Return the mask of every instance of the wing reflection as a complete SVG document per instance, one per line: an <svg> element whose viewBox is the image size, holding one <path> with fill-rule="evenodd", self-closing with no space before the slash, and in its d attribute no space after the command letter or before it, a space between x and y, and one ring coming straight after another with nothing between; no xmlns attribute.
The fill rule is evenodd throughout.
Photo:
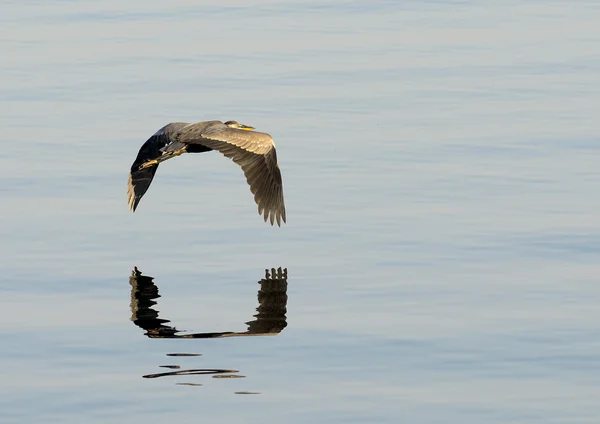
<svg viewBox="0 0 600 424"><path fill-rule="evenodd" d="M254 316L254 320L246 322L247 332L212 332L177 334L181 332L169 324L170 320L159 318L159 312L153 308L157 303L156 299L161 298L153 277L145 275L135 266L129 279L131 287L131 319L134 324L146 331L145 335L151 338L206 338L277 335L287 326L286 315L287 309L287 268L265 270L265 277L259 281L258 302L257 312Z"/></svg>

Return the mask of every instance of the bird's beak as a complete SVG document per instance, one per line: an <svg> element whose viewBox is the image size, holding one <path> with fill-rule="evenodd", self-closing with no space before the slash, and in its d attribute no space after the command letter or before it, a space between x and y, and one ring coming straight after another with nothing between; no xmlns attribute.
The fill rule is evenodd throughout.
<svg viewBox="0 0 600 424"><path fill-rule="evenodd" d="M251 126L247 126L242 124L240 124L240 129L248 131L251 131L255 129L255 128Z"/></svg>

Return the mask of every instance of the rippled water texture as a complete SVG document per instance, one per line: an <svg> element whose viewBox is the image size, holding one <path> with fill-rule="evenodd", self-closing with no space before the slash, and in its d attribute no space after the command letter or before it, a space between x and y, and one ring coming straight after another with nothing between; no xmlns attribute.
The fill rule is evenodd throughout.
<svg viewBox="0 0 600 424"><path fill-rule="evenodd" d="M109 2L2 2L0 17L0 272L0 360L4 369L0 385L0 423L153 423L205 421L223 423L597 423L600 415L599 209L600 3L589 1L431 1L227 2L155 1ZM239 167L217 154L185 155L161 165L154 182L134 215L126 208L127 172L142 143L166 122L236 119L273 135L283 176L288 223L278 229L262 222Z"/></svg>

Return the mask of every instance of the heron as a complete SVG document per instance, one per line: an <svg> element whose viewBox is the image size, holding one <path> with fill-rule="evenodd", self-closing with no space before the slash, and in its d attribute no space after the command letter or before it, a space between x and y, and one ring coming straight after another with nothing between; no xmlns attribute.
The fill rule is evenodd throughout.
<svg viewBox="0 0 600 424"><path fill-rule="evenodd" d="M214 120L195 123L174 122L162 127L144 143L131 167L128 182L128 201L130 210L134 212L150 185L160 163L186 153L201 153L213 150L218 151L241 167L258 208L259 215L264 215L264 221L270 220L271 226L276 222L281 227L281 221L286 222L286 215L283 194L283 185L274 142L270 134L254 131L254 127L241 124L236 121L223 122Z"/></svg>

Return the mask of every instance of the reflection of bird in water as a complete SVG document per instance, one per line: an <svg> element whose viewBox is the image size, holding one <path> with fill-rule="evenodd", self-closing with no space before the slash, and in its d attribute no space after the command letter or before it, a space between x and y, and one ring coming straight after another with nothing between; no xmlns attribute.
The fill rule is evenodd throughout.
<svg viewBox="0 0 600 424"><path fill-rule="evenodd" d="M287 325L286 317L287 307L287 269L278 268L278 269L265 270L265 277L259 281L258 301L257 314L254 315L255 319L246 323L248 327L246 332L213 332L186 334L181 334L175 327L167 325L170 321L158 318L158 312L152 307L158 303L154 299L159 298L158 289L152 277L144 275L135 266L129 279L131 287L131 309L132 315L131 320L139 327L146 330L146 335L151 338L205 338L251 336L278 335Z"/></svg>
<svg viewBox="0 0 600 424"><path fill-rule="evenodd" d="M158 131L143 144L131 168L128 184L128 198L130 209L134 211L150 185L160 163L185 153L199 153L216 150L232 160L242 168L258 208L259 215L264 215L265 222L269 219L272 226L276 220L278 225L286 221L286 215L283 194L282 180L273 139L269 134L253 131L253 127L243 125L235 121L205 121L193 124L183 123L170 123Z"/></svg>
<svg viewBox="0 0 600 424"><path fill-rule="evenodd" d="M147 331L145 335L151 338L185 338L189 339L249 336L278 335L287 325L286 319L287 305L287 269L278 268L278 269L265 270L265 277L259 281L260 287L258 294L259 306L253 320L246 323L248 327L246 332L216 332L181 334L175 327L167 325L170 321L158 318L158 312L153 307L159 297L158 288L153 281L153 277L143 275L135 266L129 279L131 287L131 320L139 327ZM211 369L207 368L181 369L179 365L162 365L164 367L173 369L173 371L147 374L142 377L150 379L172 376L199 375L212 374L213 378L245 378L238 374L238 370L230 369ZM169 356L194 356L198 354L169 354ZM259 392L234 392L240 394L255 394ZM177 383L189 385L200 385L196 383Z"/></svg>

